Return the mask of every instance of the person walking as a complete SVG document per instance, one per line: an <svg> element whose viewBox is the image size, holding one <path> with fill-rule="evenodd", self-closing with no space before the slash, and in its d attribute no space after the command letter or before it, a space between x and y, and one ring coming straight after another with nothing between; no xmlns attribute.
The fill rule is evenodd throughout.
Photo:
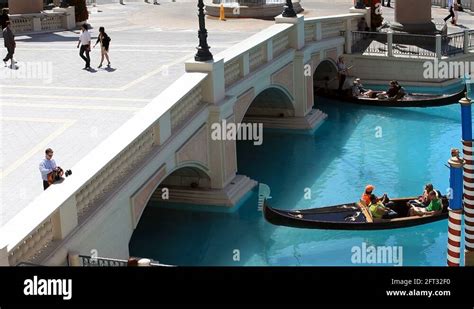
<svg viewBox="0 0 474 309"><path fill-rule="evenodd" d="M4 8L3 10L2 8L2 14L0 16L0 23L2 30L3 31L6 27L7 21L11 21L10 20L8 13L8 9Z"/></svg>
<svg viewBox="0 0 474 309"><path fill-rule="evenodd" d="M455 13L454 12L454 0L448 0L447 4L448 6L449 11L449 15L444 18L444 20L446 23L448 19L451 18L451 23L454 24Z"/></svg>
<svg viewBox="0 0 474 309"><path fill-rule="evenodd" d="M457 23L460 9L460 5L458 1L456 0L454 0L453 4L453 8L454 16L452 24L456 26L458 26L458 24Z"/></svg>
<svg viewBox="0 0 474 309"><path fill-rule="evenodd" d="M14 69L14 61L13 56L15 51L16 45L15 38L13 33L11 29L11 22L7 20L5 29L3 29L4 46L5 46L7 50L7 54L5 58L3 60L5 64L6 67L9 59L11 62L10 68Z"/></svg>
<svg viewBox="0 0 474 309"><path fill-rule="evenodd" d="M88 30L88 28L87 24L83 24L81 28L82 32L79 38L78 45L77 43L77 48L81 47L80 48L80 52L79 54L81 58L85 61L85 65L84 69L88 70L91 69L90 64L90 60L91 40L91 36ZM84 55L85 52L85 57Z"/></svg>
<svg viewBox="0 0 474 309"><path fill-rule="evenodd" d="M101 49L101 61L98 67L99 68L101 68L103 64L104 58L106 58L108 62L108 66L109 68L111 64L108 53L111 39L106 33L104 27L100 27L99 30L99 35L95 44L94 49L100 41Z"/></svg>

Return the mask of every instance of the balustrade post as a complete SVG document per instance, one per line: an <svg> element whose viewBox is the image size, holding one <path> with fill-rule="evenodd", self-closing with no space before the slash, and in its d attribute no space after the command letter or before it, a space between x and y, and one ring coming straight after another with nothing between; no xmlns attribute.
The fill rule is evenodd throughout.
<svg viewBox="0 0 474 309"><path fill-rule="evenodd" d="M394 32L390 31L388 32L387 33L387 56L389 57L393 57L393 33Z"/></svg>
<svg viewBox="0 0 474 309"><path fill-rule="evenodd" d="M33 17L33 30L34 32L38 32L42 30L41 20L40 17L35 17L37 16Z"/></svg>
<svg viewBox="0 0 474 309"><path fill-rule="evenodd" d="M441 59L442 57L442 36L440 34L436 34L436 58Z"/></svg>
<svg viewBox="0 0 474 309"><path fill-rule="evenodd" d="M318 41L322 40L322 26L321 22L317 22L316 25L316 41Z"/></svg>
<svg viewBox="0 0 474 309"><path fill-rule="evenodd" d="M464 49L464 54L468 54L469 52L470 35L470 31L469 29L465 29L464 32L464 41L463 45Z"/></svg>
<svg viewBox="0 0 474 309"><path fill-rule="evenodd" d="M189 61L185 63L185 68L186 72L198 72L209 73L209 76L204 83L202 94L203 101L210 103L217 103L224 99L225 95L225 81L224 58L217 60L214 59L213 62L200 62L193 60Z"/></svg>
<svg viewBox="0 0 474 309"><path fill-rule="evenodd" d="M51 219L52 226L53 230L53 240L61 240L65 238L78 224L77 203L74 195L73 195L59 207L53 215Z"/></svg>
<svg viewBox="0 0 474 309"><path fill-rule="evenodd" d="M68 265L71 266L81 266L80 260L79 253L75 251L69 251L68 254Z"/></svg>
<svg viewBox="0 0 474 309"><path fill-rule="evenodd" d="M273 40L269 39L271 40L267 40L266 45L265 51L266 53L265 57L266 61L266 62L270 62L273 58Z"/></svg>
<svg viewBox="0 0 474 309"><path fill-rule="evenodd" d="M239 64L240 66L240 70L242 73L242 77L243 77L249 74L250 70L249 52L245 52L242 56L242 57Z"/></svg>
<svg viewBox="0 0 474 309"><path fill-rule="evenodd" d="M351 54L352 52L352 43L353 45L352 38L352 19L348 19L346 20L345 39L345 53L347 54Z"/></svg>

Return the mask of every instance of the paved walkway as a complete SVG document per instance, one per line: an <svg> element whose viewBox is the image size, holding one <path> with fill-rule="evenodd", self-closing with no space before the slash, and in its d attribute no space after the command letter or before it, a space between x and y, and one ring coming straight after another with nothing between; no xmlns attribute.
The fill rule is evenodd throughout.
<svg viewBox="0 0 474 309"><path fill-rule="evenodd" d="M82 70L84 64L78 55L77 45L78 31L69 31L17 37L17 51L15 55L20 68L16 71L0 67L0 169L0 226L11 218L42 192L42 185L38 167L45 148L52 147L55 151L55 160L65 168L70 168L180 76L184 73L184 62L193 57L197 43L197 31L196 0L164 1L158 6L142 3L100 5L91 13L89 22L93 27L92 33L95 38L99 26L104 26L112 39L110 53L112 64L111 69L96 69L90 72ZM274 23L273 21L249 19L229 19L225 22L209 17L207 21L211 51L215 54ZM347 13L353 0L308 0L303 3L304 15L309 17ZM461 13L460 23L474 27L474 17ZM99 64L99 48L91 53L93 68ZM446 15L445 9L433 9L435 19ZM385 9L387 20L393 19L393 9ZM450 29L457 30L450 25Z"/></svg>

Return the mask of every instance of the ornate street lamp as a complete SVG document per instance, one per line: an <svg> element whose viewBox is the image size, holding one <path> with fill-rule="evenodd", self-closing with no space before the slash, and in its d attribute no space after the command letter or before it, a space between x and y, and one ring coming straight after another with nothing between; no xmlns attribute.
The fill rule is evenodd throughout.
<svg viewBox="0 0 474 309"><path fill-rule="evenodd" d="M204 6L203 0L198 0L198 5L199 29L198 33L199 41L199 45L196 50L198 50L195 56L195 60L198 61L204 62L205 61L213 60L213 56L209 50L210 48L207 43L207 31L205 27L205 23Z"/></svg>
<svg viewBox="0 0 474 309"><path fill-rule="evenodd" d="M283 17L296 17L297 15L295 11L294 10L293 5L291 0L286 0L286 4L284 8L284 10L282 14Z"/></svg>

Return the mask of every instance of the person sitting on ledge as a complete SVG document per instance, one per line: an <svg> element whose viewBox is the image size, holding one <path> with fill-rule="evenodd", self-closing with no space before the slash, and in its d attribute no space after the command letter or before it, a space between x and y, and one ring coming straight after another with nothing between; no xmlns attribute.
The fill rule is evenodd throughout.
<svg viewBox="0 0 474 309"><path fill-rule="evenodd" d="M441 211L442 209L442 204L441 200L438 196L437 192L434 190L430 192L429 191L428 198L430 202L428 206L426 207L422 207L412 206L409 211L409 216L419 216L432 215L437 213Z"/></svg>

